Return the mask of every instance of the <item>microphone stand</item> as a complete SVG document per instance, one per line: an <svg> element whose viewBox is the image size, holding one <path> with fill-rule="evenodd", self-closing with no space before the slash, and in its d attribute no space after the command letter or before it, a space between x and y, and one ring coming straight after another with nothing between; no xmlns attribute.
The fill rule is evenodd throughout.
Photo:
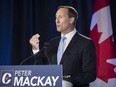
<svg viewBox="0 0 116 87"><path fill-rule="evenodd" d="M41 52L38 52L30 56L23 60L20 64L21 65L25 62L33 57L39 53Z"/></svg>
<svg viewBox="0 0 116 87"><path fill-rule="evenodd" d="M50 61L46 51L47 50L47 46L50 44L47 42L46 42L43 47L40 51L30 56L23 60L20 64L21 65L28 60L37 55L41 56L42 52L43 50L45 54L45 55L47 58L49 65L50 63ZM35 65L37 61L37 60L36 58L34 64Z"/></svg>

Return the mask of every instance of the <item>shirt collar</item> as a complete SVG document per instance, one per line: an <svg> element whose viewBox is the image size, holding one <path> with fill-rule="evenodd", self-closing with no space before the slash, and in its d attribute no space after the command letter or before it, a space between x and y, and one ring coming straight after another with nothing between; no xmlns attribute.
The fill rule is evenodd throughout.
<svg viewBox="0 0 116 87"><path fill-rule="evenodd" d="M75 27L72 31L65 35L66 38L66 39L70 41L77 31ZM61 37L64 36L62 33L61 36Z"/></svg>

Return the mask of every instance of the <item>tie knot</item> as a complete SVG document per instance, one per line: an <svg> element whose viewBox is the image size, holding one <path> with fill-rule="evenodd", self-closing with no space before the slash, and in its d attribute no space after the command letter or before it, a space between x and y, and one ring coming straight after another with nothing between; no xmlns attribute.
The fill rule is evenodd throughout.
<svg viewBox="0 0 116 87"><path fill-rule="evenodd" d="M63 36L60 38L64 41L66 38L67 37Z"/></svg>

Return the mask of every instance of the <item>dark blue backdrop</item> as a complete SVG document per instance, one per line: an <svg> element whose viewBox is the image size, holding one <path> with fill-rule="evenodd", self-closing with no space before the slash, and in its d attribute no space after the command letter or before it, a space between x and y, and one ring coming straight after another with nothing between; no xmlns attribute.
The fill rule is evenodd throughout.
<svg viewBox="0 0 116 87"><path fill-rule="evenodd" d="M31 47L29 44L29 40L32 35L36 33L39 33L41 37L40 38L41 42L40 43L41 48L43 44L43 43L60 34L58 33L57 33L55 25L55 14L56 10L59 5L70 5L74 7L78 10L79 16L77 23L76 29L81 33L87 36L89 36L90 23L93 10L94 0L0 0L0 65L17 65L21 63L21 61L31 55ZM112 19L113 25L116 25L116 20L115 15L116 15L114 10L115 6L113 0L110 0L111 7ZM114 36L116 35L115 32L116 32L115 27L116 26L113 26ZM31 60L27 62L29 62L33 64L33 60Z"/></svg>

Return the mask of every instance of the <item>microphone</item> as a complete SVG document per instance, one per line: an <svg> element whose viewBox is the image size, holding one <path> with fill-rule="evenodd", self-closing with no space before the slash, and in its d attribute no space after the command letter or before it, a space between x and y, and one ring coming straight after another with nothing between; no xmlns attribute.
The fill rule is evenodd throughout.
<svg viewBox="0 0 116 87"><path fill-rule="evenodd" d="M46 51L47 50L47 46L50 44L47 42L45 43L43 49L44 47L44 53L47 59L49 65L50 63L51 65L49 58L49 57Z"/></svg>
<svg viewBox="0 0 116 87"><path fill-rule="evenodd" d="M38 52L30 56L23 60L20 64L21 65L27 61L28 60L37 55L39 55L40 56L42 51L44 51L45 54L48 60L49 63L49 59L46 51L47 50L47 46L50 44L47 42L46 41L42 49ZM34 62L34 64L35 64L35 63Z"/></svg>

